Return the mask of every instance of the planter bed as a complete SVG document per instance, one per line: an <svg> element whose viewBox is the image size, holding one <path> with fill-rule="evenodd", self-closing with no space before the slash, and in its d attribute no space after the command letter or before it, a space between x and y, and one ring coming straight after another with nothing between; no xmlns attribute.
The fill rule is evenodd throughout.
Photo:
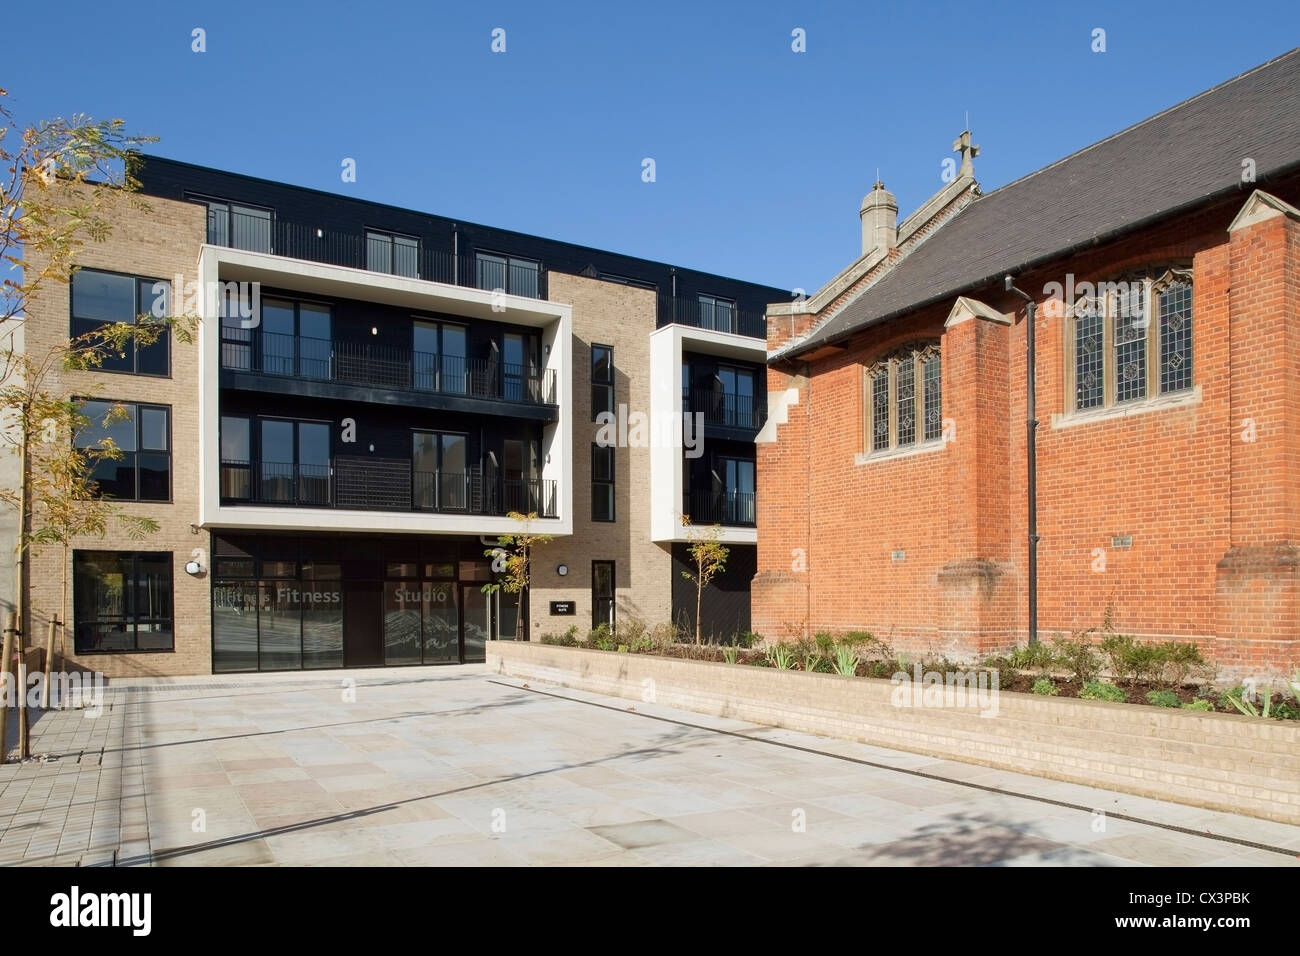
<svg viewBox="0 0 1300 956"><path fill-rule="evenodd" d="M500 674L638 700L653 686L653 701L661 705L988 766L1300 825L1300 722L1256 719L1238 715L998 691L995 716L981 716L976 706L894 706L896 686L887 679L851 677L648 654L632 654L535 643L490 642L488 667ZM691 647L679 653L696 657L703 649Z"/></svg>

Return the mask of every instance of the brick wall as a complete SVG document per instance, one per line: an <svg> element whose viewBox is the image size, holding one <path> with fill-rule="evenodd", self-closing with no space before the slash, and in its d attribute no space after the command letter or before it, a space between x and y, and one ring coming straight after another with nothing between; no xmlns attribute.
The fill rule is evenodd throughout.
<svg viewBox="0 0 1300 956"><path fill-rule="evenodd" d="M1242 197L1021 275L1016 284L1033 294L1050 281L1111 279L1135 268L1191 262L1194 275L1194 392L1126 414L1066 415L1065 322L1040 294L1036 336L1040 636L1098 627L1109 610L1117 630L1148 639L1197 641L1229 675L1288 672L1300 664L1296 638L1300 631L1300 486L1296 480L1300 441L1288 425L1300 412L1300 326L1300 224L1282 216L1227 234ZM903 650L974 657L1024 641L1027 632L1025 328L1024 304L993 287L969 295L1016 318L1011 327L979 317L943 328L953 300L940 303L856 335L842 351L814 353L806 363L775 363L769 370L769 392L797 388L799 397L773 443L759 446L759 557L753 592L754 629L772 639L799 629L870 630ZM862 368L902 342L941 336L943 408L953 439L940 449L856 464L864 446ZM1258 440L1246 444L1239 437L1246 417L1255 420ZM799 548L806 553L806 570L798 570Z"/></svg>
<svg viewBox="0 0 1300 956"><path fill-rule="evenodd" d="M103 538L88 538L74 546L80 550L171 551L173 576L174 650L170 652L75 654L72 633L67 634L62 647L71 666L100 671L111 677L210 673L210 589L207 577L192 577L183 570L194 548L207 548L207 534L192 534L190 524L198 521L198 345L172 341L171 376L165 379L102 371L90 373L63 372L51 380L51 389L71 395L96 395L105 399L163 404L171 407L172 453L172 502L121 503L123 513L153 517L160 528L141 541L134 541L114 523ZM104 241L88 243L77 258L77 265L169 281L178 273L188 282L197 280L197 256L206 232L205 209L196 205L157 198L129 201L121 197L112 202L113 231ZM62 548L48 547L33 552L30 594L36 644L43 649L50 614L68 619L72 597L72 558L65 564ZM59 283L46 284L29 312L27 347L32 355L42 355L70 334L70 286ZM66 571L69 587L69 610L60 611L62 580ZM173 289L173 311L181 311L183 289Z"/></svg>

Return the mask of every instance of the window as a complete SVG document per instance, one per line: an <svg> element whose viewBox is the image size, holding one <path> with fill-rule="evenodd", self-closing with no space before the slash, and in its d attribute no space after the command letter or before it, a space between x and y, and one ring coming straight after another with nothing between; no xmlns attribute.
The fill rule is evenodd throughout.
<svg viewBox="0 0 1300 956"><path fill-rule="evenodd" d="M615 464L614 447L592 443L591 487L592 491L592 520L599 522L611 522L615 520L615 502L614 498Z"/></svg>
<svg viewBox="0 0 1300 956"><path fill-rule="evenodd" d="M467 358L467 331L465 326L419 320L413 321L413 384L416 389L464 395L468 389L470 378L470 364Z"/></svg>
<svg viewBox="0 0 1300 956"><path fill-rule="evenodd" d="M593 628L605 624L612 632L616 626L615 615L615 561L592 561L592 588Z"/></svg>
<svg viewBox="0 0 1300 956"><path fill-rule="evenodd" d="M939 440L942 436L941 363L938 343L931 343L921 346L905 346L866 368L864 388L865 421L867 426L865 445L868 453L877 453Z"/></svg>
<svg viewBox="0 0 1300 956"><path fill-rule="evenodd" d="M536 261L489 253L476 253L476 286L481 289L495 290L500 289L507 293L534 298L540 297L540 263Z"/></svg>
<svg viewBox="0 0 1300 956"><path fill-rule="evenodd" d="M471 478L469 471L468 438L463 434L414 431L413 436L414 503L416 508L441 511L463 511L468 509Z"/></svg>
<svg viewBox="0 0 1300 956"><path fill-rule="evenodd" d="M209 244L256 252L272 253L272 211L268 209L215 200L202 200L207 207L207 240Z"/></svg>
<svg viewBox="0 0 1300 956"><path fill-rule="evenodd" d="M418 279L419 240L415 238L368 230L366 234L367 270L382 272Z"/></svg>
<svg viewBox="0 0 1300 956"><path fill-rule="evenodd" d="M591 350L591 391L592 421L597 421L597 417L601 412L615 413L615 391L614 387L615 373L613 355L613 347L593 344Z"/></svg>
<svg viewBox="0 0 1300 956"><path fill-rule="evenodd" d="M75 338L91 333L110 323L139 324L142 315L162 318L170 315L171 283L149 279L82 268L73 273L71 286L71 336ZM101 368L106 371L162 376L170 375L170 334L165 329L151 345L143 346L133 341L127 342L120 356L109 347L101 347L103 358Z"/></svg>
<svg viewBox="0 0 1300 956"><path fill-rule="evenodd" d="M755 461L748 459L724 457L719 459L713 472L714 492L720 500L720 507L711 519L725 525L755 525L755 500L756 484Z"/></svg>
<svg viewBox="0 0 1300 956"><path fill-rule="evenodd" d="M1193 380L1192 287L1190 271L1173 268L1160 274L1142 274L1096 284L1096 295L1077 300L1072 307L1070 334L1066 336L1067 346L1068 394L1072 394L1073 410L1082 411L1101 408L1191 389Z"/></svg>
<svg viewBox="0 0 1300 956"><path fill-rule="evenodd" d="M92 478L96 483L98 496L123 501L169 501L171 496L170 479L170 407L96 400L82 402L80 412L88 421L75 435L75 446L88 455ZM107 447L107 440L118 450L120 457L106 457L96 453Z"/></svg>
<svg viewBox="0 0 1300 956"><path fill-rule="evenodd" d="M330 379L333 373L332 314L328 305L263 297L256 328L246 327L246 321L237 314L223 315L221 321L221 353L223 367L244 370L254 370L276 375L324 380Z"/></svg>
<svg viewBox="0 0 1300 956"><path fill-rule="evenodd" d="M715 375L714 390L712 406L709 410L709 421L714 423L745 428L757 427L755 397L755 372L751 369L736 368L723 365L719 367Z"/></svg>
<svg viewBox="0 0 1300 956"><path fill-rule="evenodd" d="M330 426L326 423L265 418L258 421L261 455L257 471L257 501L264 503L313 506L330 506L331 448ZM231 420L225 418L223 425Z"/></svg>
<svg viewBox="0 0 1300 956"><path fill-rule="evenodd" d="M735 301L705 294L700 294L698 298L700 317L699 327L718 331L729 332L735 332Z"/></svg>
<svg viewBox="0 0 1300 956"><path fill-rule="evenodd" d="M74 554L73 584L75 644L78 654L120 651L169 651L173 649L172 552L148 552L144 553L76 550Z"/></svg>
<svg viewBox="0 0 1300 956"><path fill-rule="evenodd" d="M610 273L600 272L597 277L602 280L637 288L653 291L657 291L658 285L653 282Z"/></svg>

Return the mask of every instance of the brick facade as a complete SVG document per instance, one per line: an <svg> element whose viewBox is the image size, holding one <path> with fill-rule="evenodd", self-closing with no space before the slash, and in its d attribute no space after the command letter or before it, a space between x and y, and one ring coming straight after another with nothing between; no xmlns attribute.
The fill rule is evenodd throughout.
<svg viewBox="0 0 1300 956"><path fill-rule="evenodd" d="M1285 213L1226 232L1248 194L1241 195L1021 274L1015 282L1039 300L1036 334L1040 637L1098 627L1109 610L1117 630L1146 639L1194 641L1228 673L1292 672L1300 662L1300 487L1296 483L1300 436L1288 425L1300 411L1300 326L1300 223ZM857 333L843 347L772 362L768 393L796 389L799 397L771 443L759 444L759 560L753 588L754 629L770 638L798 632L868 630L913 653L975 657L1024 642L1027 632L1025 318L1023 303L992 285L968 295L1015 320L1009 325L978 315L944 328L954 300L938 302ZM1051 281L1106 281L1134 269L1191 264L1193 275L1194 389L1096 413L1067 412L1066 319L1043 289ZM864 457L864 367L902 343L935 338L942 344L942 412L950 442L889 457ZM1292 205L1300 198L1300 183L1294 177L1268 190ZM1249 418L1255 440L1242 440Z"/></svg>

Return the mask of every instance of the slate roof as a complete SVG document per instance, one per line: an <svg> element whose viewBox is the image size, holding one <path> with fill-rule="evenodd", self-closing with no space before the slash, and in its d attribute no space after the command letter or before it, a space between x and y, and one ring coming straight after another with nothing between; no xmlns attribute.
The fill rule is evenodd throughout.
<svg viewBox="0 0 1300 956"><path fill-rule="evenodd" d="M1053 259L1107 237L1142 226L1226 193L1254 188L1241 182L1243 158L1255 159L1257 180L1300 166L1300 51L1299 47L1025 177L977 198L877 282L807 337L784 350L785 356L806 352L893 317L982 286L995 279Z"/></svg>

